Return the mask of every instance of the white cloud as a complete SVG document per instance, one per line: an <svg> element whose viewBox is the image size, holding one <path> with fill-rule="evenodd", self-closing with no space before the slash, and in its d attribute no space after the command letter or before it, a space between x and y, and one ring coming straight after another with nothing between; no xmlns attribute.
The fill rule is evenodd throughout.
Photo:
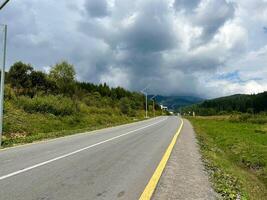
<svg viewBox="0 0 267 200"><path fill-rule="evenodd" d="M111 66L110 68L109 66L109 71L105 73L100 76L100 82L103 83L107 83L109 86L114 87L119 87L117 86L125 87L129 87L129 78L127 73L123 71L119 68L115 68Z"/></svg>

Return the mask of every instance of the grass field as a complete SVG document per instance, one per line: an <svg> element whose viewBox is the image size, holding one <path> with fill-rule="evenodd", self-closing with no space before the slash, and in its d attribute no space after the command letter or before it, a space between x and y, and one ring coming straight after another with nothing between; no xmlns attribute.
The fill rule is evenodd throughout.
<svg viewBox="0 0 267 200"><path fill-rule="evenodd" d="M243 199L260 200L267 199L267 117L264 115L240 115L236 116L226 116L202 117L188 118L194 126L201 149L204 162L214 185L215 190L222 195L223 199Z"/></svg>

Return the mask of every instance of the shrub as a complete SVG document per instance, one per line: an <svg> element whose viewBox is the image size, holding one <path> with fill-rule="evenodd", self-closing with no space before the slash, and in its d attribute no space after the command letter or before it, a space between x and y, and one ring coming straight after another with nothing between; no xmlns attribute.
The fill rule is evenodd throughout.
<svg viewBox="0 0 267 200"><path fill-rule="evenodd" d="M66 115L70 115L76 112L77 112L78 107L76 103L72 100L69 98L61 96L56 96L51 95L47 96L37 96L33 98L31 98L23 96L18 98L17 103L17 104L27 112L32 113L36 112L43 113L49 113L55 115L62 115L62 116Z"/></svg>
<svg viewBox="0 0 267 200"><path fill-rule="evenodd" d="M86 105L91 107L92 106L100 107L102 106L101 101L101 96L98 92L94 92L94 93L88 95L81 100L86 104Z"/></svg>
<svg viewBox="0 0 267 200"><path fill-rule="evenodd" d="M120 109L123 114L128 115L129 115L131 111L130 102L128 98L126 97L125 97L121 99L120 104Z"/></svg>
<svg viewBox="0 0 267 200"><path fill-rule="evenodd" d="M5 85L5 89L4 93L5 91L4 95L5 99L9 100L16 99L16 95L14 91L10 86L11 85Z"/></svg>
<svg viewBox="0 0 267 200"><path fill-rule="evenodd" d="M234 122L242 122L246 123L261 124L266 124L267 122L267 117L264 115L258 115L260 114L256 115L246 114L243 114L239 115L231 115L229 119L229 121Z"/></svg>
<svg viewBox="0 0 267 200"><path fill-rule="evenodd" d="M229 113L226 111L221 111L217 114L220 115L227 115Z"/></svg>

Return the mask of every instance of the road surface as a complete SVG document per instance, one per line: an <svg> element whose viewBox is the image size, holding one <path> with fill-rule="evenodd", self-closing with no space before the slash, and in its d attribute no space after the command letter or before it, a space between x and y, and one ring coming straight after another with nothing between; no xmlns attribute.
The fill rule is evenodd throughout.
<svg viewBox="0 0 267 200"><path fill-rule="evenodd" d="M102 130L84 134L79 134L47 141L9 149L0 151L0 199L11 200L75 200L104 199L122 199L133 200L139 198L154 172L164 153L180 125L181 121L176 117L159 117L157 118L135 123Z"/></svg>

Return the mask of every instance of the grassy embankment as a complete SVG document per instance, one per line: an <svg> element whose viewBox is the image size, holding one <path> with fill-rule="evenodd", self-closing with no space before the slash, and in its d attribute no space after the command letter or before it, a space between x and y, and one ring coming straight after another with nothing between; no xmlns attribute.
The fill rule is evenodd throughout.
<svg viewBox="0 0 267 200"><path fill-rule="evenodd" d="M129 91L121 87L109 87L106 83L100 84L95 84L87 82L80 82L76 80L76 74L74 66L65 61L62 61L52 66L48 73L36 70L31 65L20 62L14 63L6 74L6 78L4 114L4 119L2 147L6 147L18 144L28 143L39 140L56 137L108 127L144 119L145 97L143 94ZM148 101L150 116L152 116L152 101ZM156 104L157 115L160 114L159 106Z"/></svg>
<svg viewBox="0 0 267 200"><path fill-rule="evenodd" d="M98 102L99 105L90 105L90 103L85 100L81 101L74 101L70 98L61 96L48 95L50 96L42 96L31 98L24 96L15 97L5 100L4 119L4 132L2 146L7 147L19 144L29 143L43 139L54 138L81 132L89 131L112 126L128 123L144 119L144 110L137 110L133 116L126 115L122 113L118 105L108 105L110 104L114 104L114 102L105 103L105 98L101 98ZM156 114L160 114L158 110ZM150 111L150 116L153 116ZM94 104L96 103L94 99Z"/></svg>
<svg viewBox="0 0 267 200"><path fill-rule="evenodd" d="M242 114L244 115L224 116L202 117L189 118L195 129L200 145L205 165L209 172L216 191L222 195L223 199L243 199L260 200L267 199L267 115L254 115Z"/></svg>

